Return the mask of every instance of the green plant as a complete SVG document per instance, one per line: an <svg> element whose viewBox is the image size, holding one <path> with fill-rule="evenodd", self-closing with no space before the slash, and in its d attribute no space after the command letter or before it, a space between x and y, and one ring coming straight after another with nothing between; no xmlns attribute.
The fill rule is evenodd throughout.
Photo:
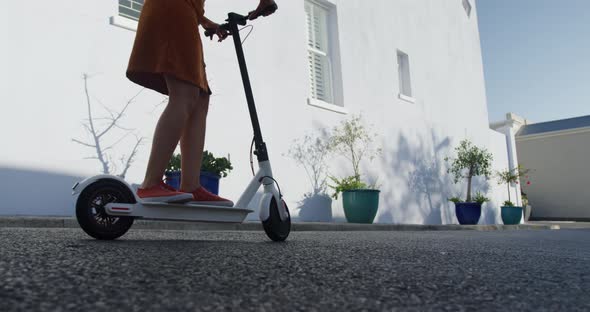
<svg viewBox="0 0 590 312"><path fill-rule="evenodd" d="M477 204L482 204L491 200L483 194L479 192L477 192L475 197L474 198L474 202L479 203Z"/></svg>
<svg viewBox="0 0 590 312"><path fill-rule="evenodd" d="M228 174L233 168L229 159L224 157L218 158L214 157L213 154L205 150L203 153L202 163L201 167L201 171L210 172L216 174L221 177L227 177ZM171 158L168 163L166 170L167 172L176 171L181 171L181 154L175 153Z"/></svg>
<svg viewBox="0 0 590 312"><path fill-rule="evenodd" d="M506 200L508 201L504 201L503 206L506 207L513 207L515 206L514 203L510 202L512 201Z"/></svg>
<svg viewBox="0 0 590 312"><path fill-rule="evenodd" d="M522 203L524 207L528 206L529 204L528 197L526 193L522 192L522 189L521 188Z"/></svg>
<svg viewBox="0 0 590 312"><path fill-rule="evenodd" d="M166 172L180 171L181 169L181 156L178 152L177 154L173 154L167 165Z"/></svg>
<svg viewBox="0 0 590 312"><path fill-rule="evenodd" d="M461 198L457 197L451 197L453 198L449 198L448 200L456 204L458 203L462 203L464 201Z"/></svg>
<svg viewBox="0 0 590 312"><path fill-rule="evenodd" d="M511 203L510 190L510 185L519 183L520 178L526 176L530 171L529 169L525 169L520 165L515 168L502 171L498 171L496 174L498 178L500 184L506 184L508 193L508 201L506 201ZM527 184L530 184L530 181L527 181Z"/></svg>
<svg viewBox="0 0 590 312"><path fill-rule="evenodd" d="M201 170L208 172L213 173L221 177L227 177L228 174L233 168L229 159L225 157L216 158L213 154L205 150L203 153L203 157L202 161Z"/></svg>
<svg viewBox="0 0 590 312"><path fill-rule="evenodd" d="M366 129L360 116L353 116L351 119L342 121L340 125L335 127L330 138L329 148L333 152L341 154L351 162L354 175L352 176L360 176L359 166L364 157L368 157L370 162L371 161L382 153L380 148L373 148L373 141L377 134L373 133Z"/></svg>
<svg viewBox="0 0 590 312"><path fill-rule="evenodd" d="M339 193L346 191L362 189L365 189L369 186L360 180L360 176L350 176L342 179L338 179L334 177L329 177L335 184L329 186L334 189L335 193L331 196L337 200Z"/></svg>
<svg viewBox="0 0 590 312"><path fill-rule="evenodd" d="M341 180L330 176L330 179L337 185L331 186L336 192L332 197L337 198L338 193L346 190L359 189L363 189L370 186L361 181L360 166L361 161L366 158L370 161L381 154L381 148L374 148L374 139L378 135L364 127L361 116L353 116L351 119L342 121L338 126L334 127L329 142L329 151L343 156L350 161L352 167L353 175L347 177Z"/></svg>
<svg viewBox="0 0 590 312"><path fill-rule="evenodd" d="M493 155L484 148L480 148L476 146L470 140L463 140L455 150L457 154L457 157L452 159L446 156L445 161L451 162L451 166L446 172L454 174L454 182L457 183L463 179L467 179L467 191L466 202L472 202L472 179L476 176L483 176L487 179L490 178Z"/></svg>

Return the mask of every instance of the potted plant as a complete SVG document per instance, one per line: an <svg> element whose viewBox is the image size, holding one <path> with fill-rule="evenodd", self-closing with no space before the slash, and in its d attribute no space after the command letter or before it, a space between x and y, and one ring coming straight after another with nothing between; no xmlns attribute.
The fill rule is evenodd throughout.
<svg viewBox="0 0 590 312"><path fill-rule="evenodd" d="M508 200L504 202L503 206L501 208L501 216L504 224L511 225L520 224L523 213L523 207L515 205L511 200L511 196L510 187L518 184L521 177L525 176L530 170L525 169L520 166L515 168L497 172L498 179L500 184L506 184L508 193Z"/></svg>
<svg viewBox="0 0 590 312"><path fill-rule="evenodd" d="M489 201L490 199L483 194L478 191L473 198L473 204L479 205L479 209L473 209L468 206L465 206L466 202L464 202L461 198L457 197L450 198L449 201L453 202L456 206L456 213L457 218L461 224L469 225L473 225L478 223L481 216L481 207L484 203ZM457 207L462 207L458 209Z"/></svg>
<svg viewBox="0 0 590 312"><path fill-rule="evenodd" d="M288 156L294 159L299 166L303 167L311 185L311 190L304 194L303 200L299 204L299 217L301 221L310 222L332 222L332 199L327 193L327 170L326 159L329 153L329 141L327 137L326 131L322 129L319 135L315 135L307 134L301 139L294 140L292 145L289 151Z"/></svg>
<svg viewBox="0 0 590 312"><path fill-rule="evenodd" d="M472 198L472 178L478 176L483 176L487 179L490 178L493 155L484 148L480 148L476 146L469 140L463 140L456 149L457 157L452 159L448 157L444 158L447 162L451 162L451 166L446 172L453 174L455 183L459 183L463 179L467 179L467 192L465 201L457 197L448 199L455 203L456 213L457 218L460 224L477 224L481 215L481 210L482 204L489 200L483 194L477 193L475 198Z"/></svg>
<svg viewBox="0 0 590 312"><path fill-rule="evenodd" d="M224 157L218 158L214 157L211 153L205 150L203 154L200 176L200 184L211 193L218 194L219 190L219 179L222 177L227 177L228 174L233 168L229 159ZM169 185L179 190L181 182L181 154L174 154L169 161L165 174L165 182Z"/></svg>
<svg viewBox="0 0 590 312"><path fill-rule="evenodd" d="M528 222L530 218L531 214L532 207L528 199L528 195L522 191L522 189L521 188L522 203L524 211L523 210L524 220L526 222Z"/></svg>
<svg viewBox="0 0 590 312"><path fill-rule="evenodd" d="M210 192L217 195L219 194L219 180L223 177L227 177L228 173L233 169L229 157L223 157L217 158L211 153L206 150L203 153L200 177L200 182L202 186Z"/></svg>
<svg viewBox="0 0 590 312"><path fill-rule="evenodd" d="M177 153L172 155L172 156L168 163L167 167L165 171L165 183L171 186L176 189L180 189L181 171L181 155Z"/></svg>
<svg viewBox="0 0 590 312"><path fill-rule="evenodd" d="M530 204L527 193L524 192L523 188L527 188L530 187L531 183L529 175L525 175L523 183L521 188L522 204L524 212L524 218L525 222L529 221L532 211L532 207Z"/></svg>
<svg viewBox="0 0 590 312"><path fill-rule="evenodd" d="M340 179L333 177L330 178L334 184L329 186L335 191L332 198L337 199L340 192L342 194L344 211L347 221L351 223L372 223L376 215L379 204L379 196L380 190L376 189L374 185L369 185L361 180L361 176L359 168L361 161L365 158L372 160L381 153L381 150L373 148L373 139L376 135L368 131L363 125L360 116L354 116L349 120L344 120L339 126L335 127L330 138L330 150L348 159L351 163L353 175Z"/></svg>

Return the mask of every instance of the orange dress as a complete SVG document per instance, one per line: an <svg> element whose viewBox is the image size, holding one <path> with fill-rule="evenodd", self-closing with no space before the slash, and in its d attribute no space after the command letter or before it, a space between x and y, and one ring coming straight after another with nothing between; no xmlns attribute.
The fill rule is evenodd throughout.
<svg viewBox="0 0 590 312"><path fill-rule="evenodd" d="M199 20L204 16L204 0L146 0L141 13L133 48L126 74L131 81L164 94L168 96L168 89L164 77L164 73L173 76L180 80L188 82L211 94L206 75L201 36L199 32Z"/></svg>

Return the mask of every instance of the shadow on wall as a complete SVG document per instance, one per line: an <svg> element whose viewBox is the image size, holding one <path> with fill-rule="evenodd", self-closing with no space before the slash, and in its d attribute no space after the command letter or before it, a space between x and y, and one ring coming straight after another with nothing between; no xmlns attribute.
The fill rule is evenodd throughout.
<svg viewBox="0 0 590 312"><path fill-rule="evenodd" d="M422 135L417 138L412 138L400 133L395 150L383 151L385 174L388 180L388 187L381 189L382 193L378 223L401 223L424 224L457 224L454 205L447 199L454 196L465 197L466 187L465 181L455 184L451 175L447 173L448 166L444 158L454 155L454 147L450 137L440 137L433 128L429 134ZM495 223L497 212L493 209L488 208L484 205L479 224ZM490 188L489 182L482 178L475 177L473 181L473 190L487 194Z"/></svg>
<svg viewBox="0 0 590 312"><path fill-rule="evenodd" d="M445 157L451 153L451 141L450 137L440 138L432 129L429 135L412 140L403 134L398 135L397 150L384 150L385 174L391 181L390 187L382 190L382 197L381 212L378 218L378 223L406 223L429 224L448 224L457 223L456 219L452 210L453 206L447 199L459 191L446 171Z"/></svg>
<svg viewBox="0 0 590 312"><path fill-rule="evenodd" d="M397 150L388 152L384 151L385 168L390 170L385 173L398 181L399 187L383 190L384 207L388 209L379 216L378 222L395 223L442 224L448 224L457 223L447 198L456 191L451 177L446 173L446 167L444 159L451 152L451 141L449 137L440 138L432 129L428 135L420 136L418 140L409 138L403 134L398 135Z"/></svg>
<svg viewBox="0 0 590 312"><path fill-rule="evenodd" d="M73 184L82 180L82 178L63 174L50 172L15 168L0 167L0 195L2 199L0 206L0 215L25 215L48 216L74 216L74 211L71 193Z"/></svg>
<svg viewBox="0 0 590 312"><path fill-rule="evenodd" d="M299 206L296 208L300 210L299 211L298 217L300 221L309 222L333 222L332 209L332 199L329 195L317 194L312 196L305 196L304 199L299 202Z"/></svg>

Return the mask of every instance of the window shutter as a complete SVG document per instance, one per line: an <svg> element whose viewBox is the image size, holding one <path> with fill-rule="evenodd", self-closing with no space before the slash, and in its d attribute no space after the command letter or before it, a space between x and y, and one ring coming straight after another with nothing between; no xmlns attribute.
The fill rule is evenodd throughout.
<svg viewBox="0 0 590 312"><path fill-rule="evenodd" d="M332 77L329 50L328 49L328 11L324 8L316 4L307 1L305 4L308 42L308 55L310 82L310 93L313 98L330 103L333 103L332 86Z"/></svg>
<svg viewBox="0 0 590 312"><path fill-rule="evenodd" d="M143 8L144 0L119 0L119 15L128 18L135 20L139 20L142 8Z"/></svg>

